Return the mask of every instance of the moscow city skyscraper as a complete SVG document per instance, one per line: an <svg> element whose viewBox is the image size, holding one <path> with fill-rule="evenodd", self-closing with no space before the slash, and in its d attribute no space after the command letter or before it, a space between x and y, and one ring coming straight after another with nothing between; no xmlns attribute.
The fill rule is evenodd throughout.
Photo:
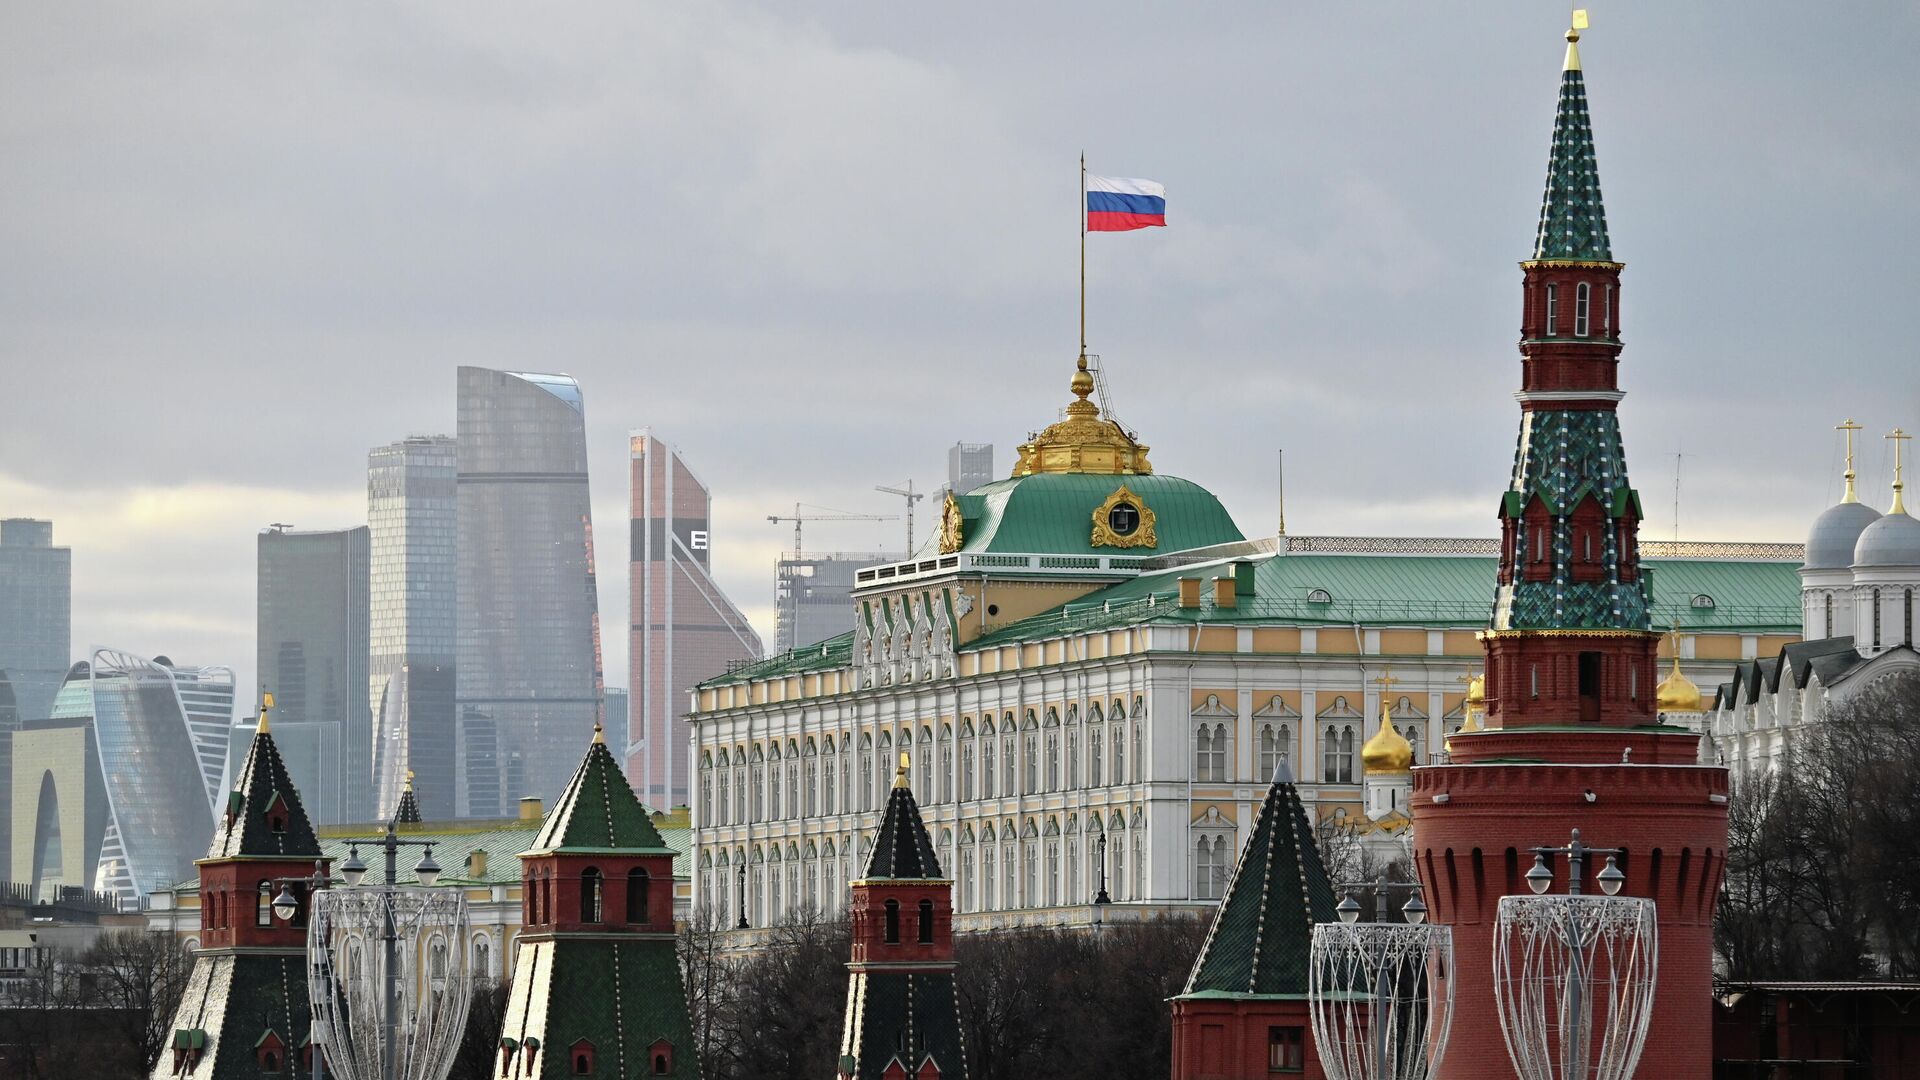
<svg viewBox="0 0 1920 1080"><path fill-rule="evenodd" d="M275 722L283 755L315 821L330 825L364 813L372 790L372 718L367 694L369 651L369 528L363 526L344 530L293 530L275 526L258 536L256 669L263 685L276 696Z"/></svg>
<svg viewBox="0 0 1920 1080"><path fill-rule="evenodd" d="M601 705L603 681L592 543L583 398L578 382L566 375L498 371L462 365L458 372L458 523L456 813L462 816L496 816L521 796L556 797L578 763L578 746L590 735Z"/></svg>
<svg viewBox="0 0 1920 1080"><path fill-rule="evenodd" d="M688 803L688 693L697 682L726 672L729 663L759 658L761 640L711 576L711 494L675 449L647 429L630 435L630 712L626 769L642 803L661 810Z"/></svg>
<svg viewBox="0 0 1920 1080"><path fill-rule="evenodd" d="M54 546L52 522L25 518L0 519L0 683L0 710L5 708L8 688L19 721L38 720L50 717L53 700L67 672L70 656L71 586L71 549Z"/></svg>
<svg viewBox="0 0 1920 1080"><path fill-rule="evenodd" d="M393 813L411 770L416 801L427 820L451 818L455 812L455 665L457 620L458 450L453 436L413 436L369 451L367 517L370 531L370 619L369 704L374 727L373 765L374 809L381 816Z"/></svg>

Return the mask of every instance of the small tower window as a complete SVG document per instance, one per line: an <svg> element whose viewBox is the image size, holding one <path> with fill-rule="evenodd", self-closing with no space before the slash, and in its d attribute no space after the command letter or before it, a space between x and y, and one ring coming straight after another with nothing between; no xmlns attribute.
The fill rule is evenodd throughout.
<svg viewBox="0 0 1920 1080"><path fill-rule="evenodd" d="M899 943L900 939L900 906L898 901L894 899L889 899L885 902L884 923L885 942L889 944Z"/></svg>
<svg viewBox="0 0 1920 1080"><path fill-rule="evenodd" d="M594 924L602 921L602 877L597 868L587 867L581 874L580 918L583 923Z"/></svg>
<svg viewBox="0 0 1920 1080"><path fill-rule="evenodd" d="M643 868L633 868L628 875L626 906L626 922L635 925L644 925L650 922L648 893L650 888L650 874Z"/></svg>
<svg viewBox="0 0 1920 1080"><path fill-rule="evenodd" d="M934 913L932 900L922 899L918 905L919 920L918 925L918 942L922 944L932 944L934 940Z"/></svg>
<svg viewBox="0 0 1920 1080"><path fill-rule="evenodd" d="M1557 334L1557 285L1553 283L1548 283L1545 288L1546 301L1545 322L1545 332L1547 336L1553 336Z"/></svg>
<svg viewBox="0 0 1920 1080"><path fill-rule="evenodd" d="M1602 336L1611 336L1612 332L1613 302L1614 287L1610 284L1604 287Z"/></svg>
<svg viewBox="0 0 1920 1080"><path fill-rule="evenodd" d="M256 902L256 925L260 927L269 927L273 925L272 896L272 889L271 882L267 880L261 880L258 884Z"/></svg>
<svg viewBox="0 0 1920 1080"><path fill-rule="evenodd" d="M1590 283L1582 282L1576 286L1576 298L1574 334L1578 337L1588 337L1590 330Z"/></svg>

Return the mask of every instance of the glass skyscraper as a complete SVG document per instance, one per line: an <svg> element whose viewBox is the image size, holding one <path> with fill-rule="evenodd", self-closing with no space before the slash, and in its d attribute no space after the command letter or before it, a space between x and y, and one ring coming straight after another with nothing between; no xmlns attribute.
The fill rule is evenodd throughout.
<svg viewBox="0 0 1920 1080"><path fill-rule="evenodd" d="M725 672L730 664L759 658L762 641L711 576L711 494L675 448L647 429L630 434L630 521L629 538L630 688L634 697L625 728L630 752L624 764L642 802L661 810L688 804L689 694L695 684Z"/></svg>
<svg viewBox="0 0 1920 1080"><path fill-rule="evenodd" d="M330 531L265 530L258 535L257 670L264 688L274 694L277 704L271 716L285 762L316 824L333 824L364 813L371 794L372 727L368 697L369 569L369 528L363 527Z"/></svg>
<svg viewBox="0 0 1920 1080"><path fill-rule="evenodd" d="M233 717L234 683L231 670L223 667L177 667L165 656L149 660L112 649L95 649L85 670L77 669L53 708L55 720L91 720L108 806L108 818L93 887L131 899L162 882L176 882L194 875L194 861L207 850L226 783L227 730Z"/></svg>
<svg viewBox="0 0 1920 1080"><path fill-rule="evenodd" d="M52 522L25 518L0 519L0 683L0 699L9 691L19 721L47 719L70 662L71 549L53 546Z"/></svg>
<svg viewBox="0 0 1920 1080"><path fill-rule="evenodd" d="M557 797L578 763L578 747L589 737L601 704L603 686L593 559L583 401L579 385L570 376L497 371L463 365L458 372L458 526L456 811L463 816L496 816L521 796Z"/></svg>
<svg viewBox="0 0 1920 1080"><path fill-rule="evenodd" d="M375 727L374 754L375 809L382 818L393 813L411 769L417 802L426 819L446 819L455 815L455 691L457 567L457 444L453 436L414 436L370 451L368 468L368 521L371 534L370 587L371 609L370 703Z"/></svg>

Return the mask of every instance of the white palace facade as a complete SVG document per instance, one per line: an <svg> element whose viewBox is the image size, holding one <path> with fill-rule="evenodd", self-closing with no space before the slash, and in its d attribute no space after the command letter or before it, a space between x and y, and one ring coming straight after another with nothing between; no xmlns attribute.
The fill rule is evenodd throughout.
<svg viewBox="0 0 1920 1080"><path fill-rule="evenodd" d="M695 910L724 923L766 927L806 908L837 910L876 830L899 754L909 755L920 811L955 887L960 928L1120 918L1217 902L1274 771L1285 761L1324 827L1366 829L1369 818L1391 814L1395 783L1378 784L1367 806L1362 751L1385 714L1407 748L1366 761L1418 765L1444 753L1446 736L1466 721L1469 679L1479 673L1498 557L1492 540L1244 536L1214 495L1192 482L1152 472L1144 447L1088 400L1093 383L1081 367L1066 417L1022 446L1013 476L946 500L939 536L913 560L862 570L854 596L855 632L742 667L700 685L692 695L692 876ZM1647 543L1661 621L1684 623L1679 646L1695 674L1716 682L1799 637L1798 545ZM1103 886L1113 905L1091 904Z"/></svg>

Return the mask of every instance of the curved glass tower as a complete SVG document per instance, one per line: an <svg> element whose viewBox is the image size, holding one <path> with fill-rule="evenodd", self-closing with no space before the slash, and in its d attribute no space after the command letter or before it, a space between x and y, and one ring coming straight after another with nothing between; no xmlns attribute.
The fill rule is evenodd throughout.
<svg viewBox="0 0 1920 1080"><path fill-rule="evenodd" d="M563 789L577 763L577 748L590 734L600 708L602 688L582 394L571 376L460 367L458 374L458 525L456 811L463 816L496 816L520 797L537 796L550 801Z"/></svg>
<svg viewBox="0 0 1920 1080"><path fill-rule="evenodd" d="M55 702L55 719L76 718L90 710L109 816L95 876L95 888L130 899L162 882L170 884L194 875L194 860L203 855L213 830L215 809L225 782L226 746L234 699L234 677L225 667L175 667L165 656L150 660L116 650L100 648L92 651L86 695L62 693Z"/></svg>

